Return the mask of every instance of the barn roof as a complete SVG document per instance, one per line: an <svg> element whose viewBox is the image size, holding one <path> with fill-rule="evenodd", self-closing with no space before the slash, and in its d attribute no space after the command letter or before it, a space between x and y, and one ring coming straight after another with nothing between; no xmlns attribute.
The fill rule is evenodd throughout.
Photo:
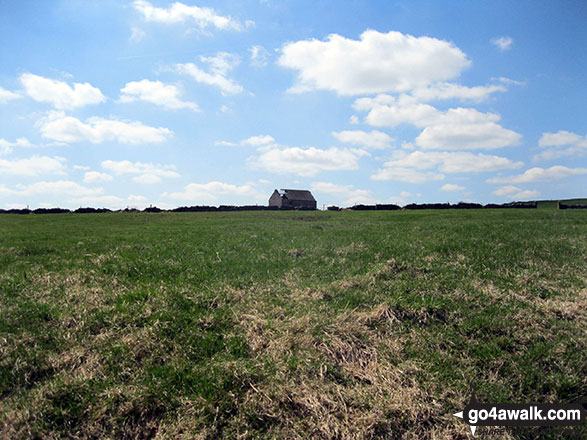
<svg viewBox="0 0 587 440"><path fill-rule="evenodd" d="M311 201L315 202L316 201L309 190L304 190L281 189L279 192L281 195L286 197L290 200Z"/></svg>

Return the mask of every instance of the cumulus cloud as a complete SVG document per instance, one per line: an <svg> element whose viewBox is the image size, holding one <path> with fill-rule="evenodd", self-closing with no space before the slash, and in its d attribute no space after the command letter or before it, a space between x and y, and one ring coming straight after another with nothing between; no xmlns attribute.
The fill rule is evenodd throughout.
<svg viewBox="0 0 587 440"><path fill-rule="evenodd" d="M219 52L215 57L207 57L201 56L200 61L208 65L208 71L204 70L193 63L175 64L173 70L180 74L187 75L197 82L200 83L220 88L222 95L232 95L242 93L244 88L226 75L240 63L240 59L238 56L224 52Z"/></svg>
<svg viewBox="0 0 587 440"><path fill-rule="evenodd" d="M65 174L66 168L66 159L58 156L54 157L42 156L35 155L29 158L19 159L0 159L0 175L38 176L44 174Z"/></svg>
<svg viewBox="0 0 587 440"><path fill-rule="evenodd" d="M341 142L364 147L364 148L381 149L388 147L389 145L394 139L385 133L375 130L368 132L357 130L345 130L347 131L336 132L332 132L332 135Z"/></svg>
<svg viewBox="0 0 587 440"><path fill-rule="evenodd" d="M415 151L410 153L399 151L395 151L391 160L384 163L384 168L377 170L370 178L374 180L394 180L412 183L422 183L435 180L443 180L445 176L441 173L473 173L493 171L503 169L514 169L522 166L522 162L515 162L503 157L465 152L431 152Z"/></svg>
<svg viewBox="0 0 587 440"><path fill-rule="evenodd" d="M4 139L0 138L0 154L7 154L12 152L13 148L18 147L16 148L25 147L32 147L32 145L28 139L24 137L22 137L15 140L17 141L11 142Z"/></svg>
<svg viewBox="0 0 587 440"><path fill-rule="evenodd" d="M241 144L246 145L254 146L257 147L264 146L270 144L274 144L275 140L272 136L268 135L256 135L258 136L253 136L242 141L241 140Z"/></svg>
<svg viewBox="0 0 587 440"><path fill-rule="evenodd" d="M121 91L120 102L127 103L138 101L148 102L171 110L182 109L190 109L196 111L200 111L196 103L183 101L179 97L181 93L177 86L165 84L159 81L152 81L145 79L140 81L128 82Z"/></svg>
<svg viewBox="0 0 587 440"><path fill-rule="evenodd" d="M296 83L289 91L298 93L313 90L331 90L340 95L370 94L387 92L398 93L426 87L431 84L456 78L470 63L466 56L458 47L446 41L428 37L416 37L393 31L386 33L381 33L374 30L367 30L361 34L360 40L348 39L336 34L331 35L324 41L313 39L289 43L284 46L278 62L283 67L294 69L298 72Z"/></svg>
<svg viewBox="0 0 587 440"><path fill-rule="evenodd" d="M444 174L433 172L426 172L418 171L412 168L408 168L395 166L386 166L387 167L377 170L371 177L372 180L391 180L418 184L425 183L429 181L442 180L445 178Z"/></svg>
<svg viewBox="0 0 587 440"><path fill-rule="evenodd" d="M498 124L501 119L499 115L492 113L484 113L472 108L453 108L443 112L428 104L421 102L413 96L402 95L398 98L385 94L381 94L373 98L361 98L354 101L353 108L358 111L369 111L364 121L371 125L381 127L393 127L403 124L410 124L423 129L415 141L416 145L424 149L457 150L464 150L493 149L516 145L520 142L521 135Z"/></svg>
<svg viewBox="0 0 587 440"><path fill-rule="evenodd" d="M240 186L216 181L202 184L196 183L191 183L184 187L184 191L171 193L170 194L164 193L163 196L174 199L194 203L204 203L213 202L218 200L222 200L226 203L233 203L237 200L242 200L243 196L249 200L253 199L258 201L259 197L266 197L260 194L250 185L244 185Z"/></svg>
<svg viewBox="0 0 587 440"><path fill-rule="evenodd" d="M359 98L353 103L353 108L358 111L369 111L364 121L372 126L383 127L394 127L403 124L410 124L421 128L435 123L442 117L442 113L431 105L420 102L412 96L402 95L398 98L385 94L380 94L373 98Z"/></svg>
<svg viewBox="0 0 587 440"><path fill-rule="evenodd" d="M18 184L13 187L8 187L0 184L0 196L9 197L13 197L21 201L36 198L29 201L34 203L35 199L42 198L36 205L41 206L53 207L58 206L66 206L73 208L80 206L105 206L111 208L121 208L139 202L145 202L146 198L142 196L136 196L132 194L125 198L112 195L105 195L102 187L88 187L72 181L60 180L58 181L41 181L30 184Z"/></svg>
<svg viewBox="0 0 587 440"><path fill-rule="evenodd" d="M255 45L249 49L250 55L250 61L253 66L258 67L264 67L268 64L269 60L270 54L263 46L259 45Z"/></svg>
<svg viewBox="0 0 587 440"><path fill-rule="evenodd" d="M137 195L131 194L128 196L128 200L132 202L145 202L148 200L147 197L141 195Z"/></svg>
<svg viewBox="0 0 587 440"><path fill-rule="evenodd" d="M373 197L371 191L358 189L351 185L342 185L326 182L313 182L310 186L312 191L316 194L324 194L330 196L335 197L338 204L340 200L344 206L349 206L360 204L373 204L378 203L378 200Z"/></svg>
<svg viewBox="0 0 587 440"><path fill-rule="evenodd" d="M453 192L461 191L465 189L465 188L466 187L455 184L451 184L447 183L440 188L442 191Z"/></svg>
<svg viewBox="0 0 587 440"><path fill-rule="evenodd" d="M98 104L106 101L105 97L100 90L88 83L74 83L72 87L65 82L46 78L28 73L20 75L20 81L24 88L24 92L35 101L48 103L61 110L79 108L87 105Z"/></svg>
<svg viewBox="0 0 587 440"><path fill-rule="evenodd" d="M275 140L272 136L268 135L255 135L257 136L252 136L237 143L226 141L216 141L215 144L217 146L227 146L231 147L238 146L243 146L264 147L273 144L275 144Z"/></svg>
<svg viewBox="0 0 587 440"><path fill-rule="evenodd" d="M385 163L385 166L392 167L407 167L420 170L431 169L437 167L439 171L446 173L470 173L485 172L506 169L515 169L522 166L523 162L515 162L507 158L503 157L478 153L462 152L431 152L415 151L410 153L399 151L394 153L392 160Z"/></svg>
<svg viewBox="0 0 587 440"><path fill-rule="evenodd" d="M562 130L555 133L543 133L539 141L539 146L545 150L533 157L534 160L549 160L561 157L570 156L583 156L587 154L587 136L583 136L564 130Z"/></svg>
<svg viewBox="0 0 587 440"><path fill-rule="evenodd" d="M89 171L84 174L84 179L82 180L86 183L94 183L110 181L113 179L111 175L94 171Z"/></svg>
<svg viewBox="0 0 587 440"><path fill-rule="evenodd" d="M101 143L107 141L115 141L125 144L162 143L173 134L168 128L147 126L137 121L132 122L98 117L92 117L83 122L74 117L68 116L63 112L57 111L52 111L46 117L39 120L37 124L43 137L60 142L69 143L82 142Z"/></svg>
<svg viewBox="0 0 587 440"><path fill-rule="evenodd" d="M511 185L509 186L504 186L499 188L492 193L495 195L502 196L511 199L527 199L537 197L541 193L536 190L524 190L520 188Z"/></svg>
<svg viewBox="0 0 587 440"><path fill-rule="evenodd" d="M417 89L412 92L413 97L420 101L425 101L446 100L455 99L465 101L481 102L486 100L494 93L507 91L507 88L502 84L496 84L490 85L469 87L456 84L443 82L432 85L426 88Z"/></svg>
<svg viewBox="0 0 587 440"><path fill-rule="evenodd" d="M109 195L85 195L87 196L75 197L72 198L67 201L68 203L83 206L107 206L111 208L121 208L127 204L127 200L117 196Z"/></svg>
<svg viewBox="0 0 587 440"><path fill-rule="evenodd" d="M561 130L555 133L547 132L543 133L539 141L539 147L551 147L555 146L557 147L571 145L581 146L582 147L587 148L587 136L582 136L565 130Z"/></svg>
<svg viewBox="0 0 587 440"><path fill-rule="evenodd" d="M0 88L0 104L3 104L8 102L8 101L21 98L21 95L18 94L5 89L1 87Z"/></svg>
<svg viewBox="0 0 587 440"><path fill-rule="evenodd" d="M141 13L145 21L167 24L179 24L190 23L202 30L212 27L221 30L231 30L242 31L245 27L249 27L255 23L248 21L244 26L237 20L230 17L219 15L214 9L207 7L189 6L179 2L175 2L169 8L159 8L144 0L135 0L133 3L134 9Z"/></svg>
<svg viewBox="0 0 587 440"><path fill-rule="evenodd" d="M552 167L545 169L538 167L529 169L523 173L518 175L502 177L496 177L488 179L487 183L497 184L518 183L526 183L542 181L550 181L559 180L567 177L587 174L587 168L570 168L563 166L552 166Z"/></svg>
<svg viewBox="0 0 587 440"><path fill-rule="evenodd" d="M165 165L149 163L133 162L127 160L119 161L106 160L100 163L102 167L118 175L134 175L132 180L138 183L145 184L152 184L160 182L162 178L176 178L181 176L176 171L176 167L173 165Z"/></svg>
<svg viewBox="0 0 587 440"><path fill-rule="evenodd" d="M507 36L502 36L500 37L495 37L490 40L491 44L492 44L497 47L500 51L507 51L511 49L513 44L513 40L511 37Z"/></svg>
<svg viewBox="0 0 587 440"><path fill-rule="evenodd" d="M88 188L71 181L56 181L52 182L40 181L28 185L20 184L14 186L14 188L10 188L0 185L0 194L14 196L29 196L44 195L67 196L97 196L103 193L103 188Z"/></svg>
<svg viewBox="0 0 587 440"><path fill-rule="evenodd" d="M501 119L499 115L491 113L483 113L471 108L450 109L436 120L432 125L426 127L415 140L416 145L424 149L459 150L465 149L469 150L488 149L494 149L516 145L520 142L521 135L511 130L506 129L496 123Z"/></svg>
<svg viewBox="0 0 587 440"><path fill-rule="evenodd" d="M274 173L296 174L302 176L314 176L322 171L354 170L358 168L358 162L361 156L370 155L366 151L358 149L340 148L332 148L324 150L313 147L293 147L284 149L276 148L271 148L264 151L257 157L249 158L249 165L254 168L259 168Z"/></svg>

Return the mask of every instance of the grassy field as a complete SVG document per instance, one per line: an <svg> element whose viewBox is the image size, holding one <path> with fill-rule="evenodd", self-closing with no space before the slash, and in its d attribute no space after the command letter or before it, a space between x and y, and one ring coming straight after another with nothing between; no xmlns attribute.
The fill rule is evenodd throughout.
<svg viewBox="0 0 587 440"><path fill-rule="evenodd" d="M474 385L482 402L577 402L586 399L587 212L541 209L392 212L273 212L128 214L0 215L0 438L27 438L376 439L471 439L467 424L451 415L465 407ZM573 428L478 428L478 438L587 438L585 425Z"/></svg>

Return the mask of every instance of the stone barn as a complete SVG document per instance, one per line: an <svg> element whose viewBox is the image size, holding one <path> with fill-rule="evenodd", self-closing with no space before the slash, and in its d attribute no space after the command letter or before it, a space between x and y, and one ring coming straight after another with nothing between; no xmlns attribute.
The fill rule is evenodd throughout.
<svg viewBox="0 0 587 440"><path fill-rule="evenodd" d="M270 207L274 206L280 208L293 208L316 209L317 203L310 191L306 190L301 190L283 189L279 190L275 189L269 200L269 205Z"/></svg>

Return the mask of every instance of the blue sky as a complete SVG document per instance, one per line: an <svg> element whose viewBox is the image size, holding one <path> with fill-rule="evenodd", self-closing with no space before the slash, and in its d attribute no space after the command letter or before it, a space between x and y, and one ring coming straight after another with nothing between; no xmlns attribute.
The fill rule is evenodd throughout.
<svg viewBox="0 0 587 440"><path fill-rule="evenodd" d="M350 206L357 203L493 202L584 197L587 180L587 63L587 4L583 1L276 1L163 1L0 0L0 207L127 207L238 204L266 204L274 188L311 189L320 205Z"/></svg>

